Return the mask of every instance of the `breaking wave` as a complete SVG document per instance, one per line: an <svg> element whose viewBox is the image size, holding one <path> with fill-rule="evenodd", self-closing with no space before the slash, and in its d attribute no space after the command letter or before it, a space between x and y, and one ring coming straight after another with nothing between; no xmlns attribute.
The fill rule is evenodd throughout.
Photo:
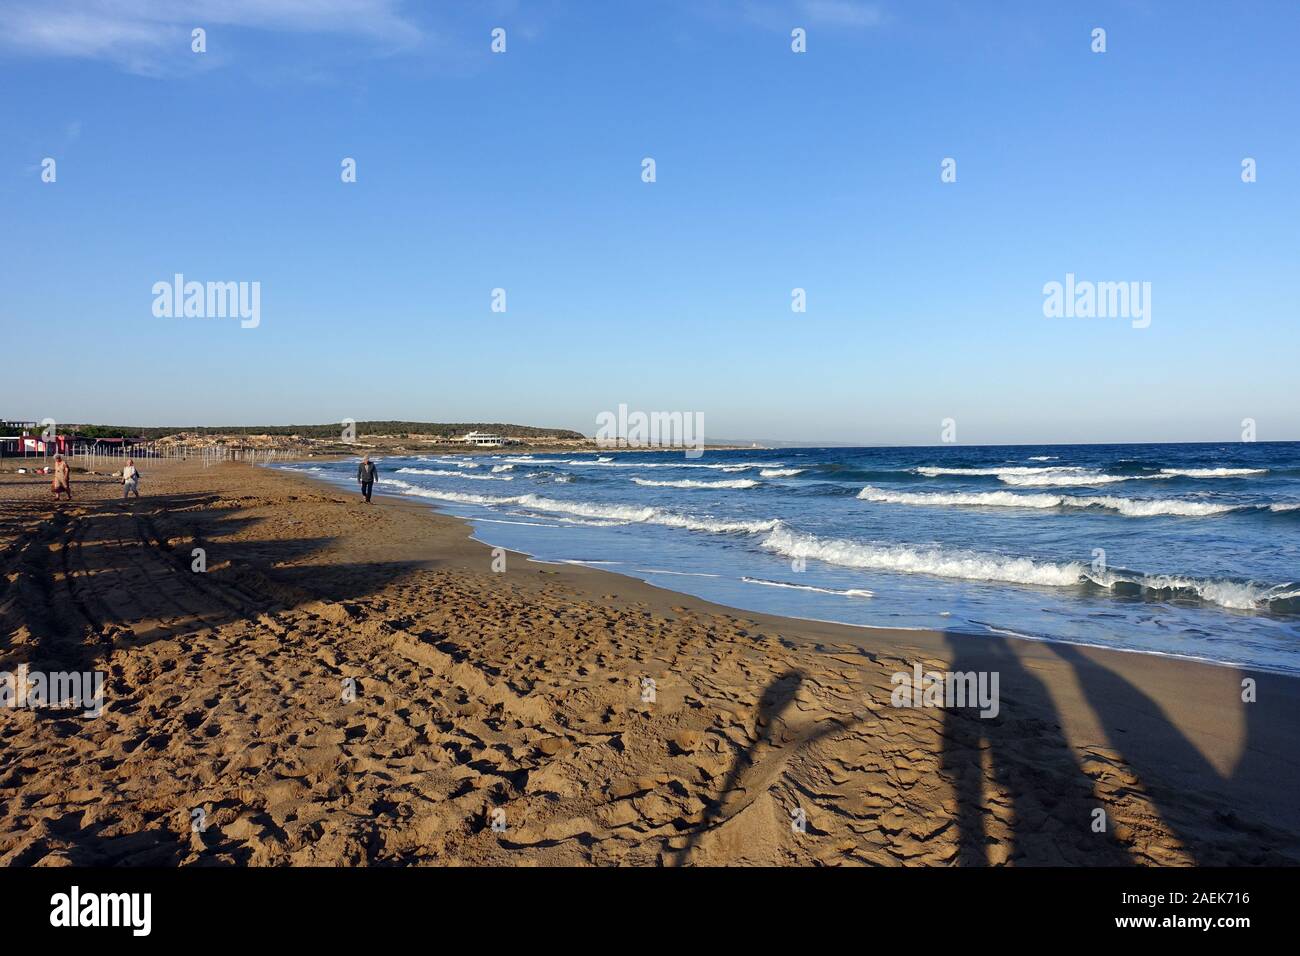
<svg viewBox="0 0 1300 956"><path fill-rule="evenodd" d="M668 511L657 507L609 504L558 500L530 493L516 496L483 495L417 487L399 479L381 479L381 484L391 485L411 496L486 506L514 506L536 511L631 523L644 523L721 534L733 533L758 534L774 530L782 523L776 519L761 521L729 521Z"/></svg>
<svg viewBox="0 0 1300 956"><path fill-rule="evenodd" d="M1175 575L1152 575L1114 569L1098 571L1082 561L1060 562L931 547L925 548L906 545L879 545L807 535L784 526L775 529L763 539L761 547L787 557L812 559L851 568L898 573L916 574L973 581L1069 588L1092 585L1118 594L1155 598L1196 598L1225 608L1290 612L1300 596L1296 583L1269 586L1250 582L1194 578Z"/></svg>
<svg viewBox="0 0 1300 956"><path fill-rule="evenodd" d="M511 481L514 477L506 475L479 475L469 474L459 471L454 471L408 467L396 469L397 474L416 474L429 476L452 477L460 479L486 481L492 480L501 481Z"/></svg>
<svg viewBox="0 0 1300 956"><path fill-rule="evenodd" d="M660 481L635 477L630 480L638 485L652 487L668 487L686 489L744 489L758 486L759 482L752 479L738 479L710 481L704 481L685 479Z"/></svg>
<svg viewBox="0 0 1300 956"><path fill-rule="evenodd" d="M1024 487L1058 487L1102 485L1126 481L1183 478L1229 478L1266 474L1269 469L1249 468L1161 468L1158 472L1114 474L1095 468L1076 466L1008 466L990 467L957 467L923 466L913 469L913 473L928 477L995 477L1007 484ZM1033 460L1050 460L1049 456L1041 456Z"/></svg>
<svg viewBox="0 0 1300 956"><path fill-rule="evenodd" d="M1083 496L1052 494L1019 494L1007 491L955 493L893 492L868 486L857 493L859 499L875 502L938 507L954 506L1009 507L1040 509L1073 508L1082 509L1094 508L1113 511L1128 517L1167 516L1203 517L1264 509L1262 505L1239 505L1171 499L1139 499L1109 496ZM1267 506L1275 511L1278 506Z"/></svg>
<svg viewBox="0 0 1300 956"><path fill-rule="evenodd" d="M1199 478L1216 477L1237 477L1264 474L1268 473L1268 469L1260 468L1233 468L1217 467L1211 468L1175 469L1165 468L1160 469L1162 475Z"/></svg>

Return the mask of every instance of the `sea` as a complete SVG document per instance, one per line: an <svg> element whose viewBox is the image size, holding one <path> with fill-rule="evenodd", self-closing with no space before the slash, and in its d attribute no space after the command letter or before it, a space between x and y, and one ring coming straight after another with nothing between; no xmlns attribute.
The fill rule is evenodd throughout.
<svg viewBox="0 0 1300 956"><path fill-rule="evenodd" d="M431 507L471 520L476 538L547 562L587 564L740 609L854 625L939 630L1081 644L1300 674L1300 443L1243 442L1231 444L1124 444L711 450L690 458L682 450L567 454L428 455L377 459L381 492L427 501ZM355 488L356 461L280 465Z"/></svg>

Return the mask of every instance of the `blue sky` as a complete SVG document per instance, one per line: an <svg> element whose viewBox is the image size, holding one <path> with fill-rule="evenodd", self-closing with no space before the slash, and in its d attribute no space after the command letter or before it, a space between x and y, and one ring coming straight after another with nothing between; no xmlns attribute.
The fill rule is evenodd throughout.
<svg viewBox="0 0 1300 956"><path fill-rule="evenodd" d="M1208 3L859 2L855 0L411 3L388 0L245 0L0 3L0 322L7 348L0 415L142 424L239 424L381 419L513 421L594 431L598 412L618 408L704 412L707 437L935 444L948 417L962 442L1237 440L1248 416L1261 440L1300 440L1298 299L1300 110L1300 5L1262 2L1235 9ZM1086 280L1151 282L1151 322L1044 318L1042 286L1069 273ZM261 282L261 322L153 317L152 285L179 272L192 280ZM208 52L191 53L191 27L206 28ZM357 183L340 182L342 158L357 159ZM790 51L792 28L807 29L807 53ZM807 313L790 311L792 288L807 289ZM506 29L507 53L490 52L492 28ZM1242 158L1257 160L1258 182L1241 182ZM957 182L939 181L944 157L957 160ZM42 158L57 160L57 182L41 182ZM1106 29L1106 53L1090 51L1092 28ZM506 289L507 312L491 312L491 290ZM642 158L655 158L657 182L641 182Z"/></svg>

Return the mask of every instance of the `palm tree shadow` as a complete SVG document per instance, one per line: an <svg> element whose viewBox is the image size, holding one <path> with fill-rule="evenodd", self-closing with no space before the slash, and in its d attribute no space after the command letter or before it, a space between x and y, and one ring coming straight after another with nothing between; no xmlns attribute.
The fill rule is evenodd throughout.
<svg viewBox="0 0 1300 956"><path fill-rule="evenodd" d="M757 725L761 732L746 748L735 756L716 798L710 803L699 826L692 831L685 846L678 852L677 865L685 865L703 835L723 822L725 803L736 790L744 771L754 764L757 750L763 744L771 745L775 727L798 693L804 679L802 671L790 670L775 679L764 689L758 704Z"/></svg>
<svg viewBox="0 0 1300 956"><path fill-rule="evenodd" d="M945 707L940 770L951 779L955 794L959 846L956 863L969 866L987 866L992 848L1001 846L1001 859L1021 865L1120 865L1132 862L1124 848L1091 828L1100 802L1064 733L1056 707L1044 684L1027 670L1005 640L946 637L953 654L949 667L952 672L998 673L1000 697L997 715L983 717L978 707ZM1006 843L996 832L1006 831Z"/></svg>
<svg viewBox="0 0 1300 956"><path fill-rule="evenodd" d="M805 675L801 670L793 669L780 675L768 684L759 699L756 726L760 732L747 747L736 755L716 797L710 804L700 824L692 830L686 844L676 852L676 865L687 865L694 850L704 835L725 823L736 814L725 812L730 799L739 792L746 792L741 782L746 771L755 765L759 749L765 746L776 748L784 746L786 742L779 738L778 728L787 724L785 714L803 686ZM800 737L792 748L791 753L810 746L827 735L846 729L847 724L833 720L810 735Z"/></svg>
<svg viewBox="0 0 1300 956"><path fill-rule="evenodd" d="M981 718L978 705L944 708L939 772L951 780L955 794L959 865L987 865L989 846L1003 842L986 827L986 813L998 816L1011 837L1005 859L1023 865L1120 865L1132 863L1125 849L1106 836L1092 832L1093 816L1100 803L1063 732L1055 706L1043 683L1027 671L1004 640L977 641L964 637L949 641L954 653L949 668L955 672L999 672L1002 692L998 714ZM734 760L717 794L683 848L675 853L675 865L687 865L702 838L744 809L735 805L745 791L743 777L756 764L759 748L790 746L780 735L788 710L805 682L804 672L791 669L773 680L760 697L757 716L758 735ZM794 741L791 754L854 725L843 721L830 721L815 732ZM985 778L996 784L999 805L991 807L985 793Z"/></svg>
<svg viewBox="0 0 1300 956"><path fill-rule="evenodd" d="M1230 775L1221 774L1188 737L1166 717L1159 703L1131 682L1069 644L1050 645L1050 650L1070 665L1112 745L1135 774L1188 855L1199 865L1241 864L1241 851L1218 842L1236 843L1252 855L1246 862L1267 862L1267 851L1286 841L1296 850L1296 836L1244 821L1237 815L1240 808L1258 808L1268 803L1264 795L1278 790L1279 779L1285 779L1284 763L1294 762L1293 726L1269 719L1263 703L1242 703L1244 728L1241 757ZM1267 691L1267 682L1259 695L1282 698ZM1260 683L1274 680L1267 675L1255 676ZM1197 819L1198 807L1211 808ZM1195 792L1189 793L1189 779Z"/></svg>

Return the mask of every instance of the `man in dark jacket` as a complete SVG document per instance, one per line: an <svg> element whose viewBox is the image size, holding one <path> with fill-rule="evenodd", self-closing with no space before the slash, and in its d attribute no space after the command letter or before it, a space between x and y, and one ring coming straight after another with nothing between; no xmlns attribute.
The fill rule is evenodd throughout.
<svg viewBox="0 0 1300 956"><path fill-rule="evenodd" d="M362 492L367 503L371 502L372 489L377 477L377 468L366 455L360 462L356 479L360 482Z"/></svg>

